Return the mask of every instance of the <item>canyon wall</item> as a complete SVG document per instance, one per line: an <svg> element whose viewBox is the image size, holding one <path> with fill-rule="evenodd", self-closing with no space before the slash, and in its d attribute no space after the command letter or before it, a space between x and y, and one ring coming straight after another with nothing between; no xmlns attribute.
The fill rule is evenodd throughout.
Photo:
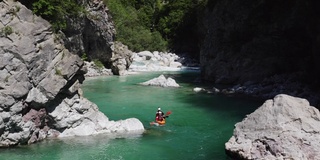
<svg viewBox="0 0 320 160"><path fill-rule="evenodd" d="M295 0L289 1L283 0L279 1L275 0L246 0L242 1L228 0L216 0L209 2L202 21L201 29L203 37L203 41L201 45L200 60L201 64L202 76L205 80L213 81L217 83L232 84L243 83L249 81L260 81L275 75L288 74L296 74L296 80L308 83L313 83L319 79L320 67L318 63L320 59L320 21L318 17L319 13L319 2L315 0Z"/></svg>

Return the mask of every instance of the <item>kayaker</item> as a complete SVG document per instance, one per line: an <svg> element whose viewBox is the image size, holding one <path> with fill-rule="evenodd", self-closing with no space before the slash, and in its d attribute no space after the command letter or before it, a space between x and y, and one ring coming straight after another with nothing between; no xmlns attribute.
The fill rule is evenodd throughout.
<svg viewBox="0 0 320 160"><path fill-rule="evenodd" d="M155 120L158 121L162 121L164 118L164 113L162 112L160 107L159 107L156 113Z"/></svg>

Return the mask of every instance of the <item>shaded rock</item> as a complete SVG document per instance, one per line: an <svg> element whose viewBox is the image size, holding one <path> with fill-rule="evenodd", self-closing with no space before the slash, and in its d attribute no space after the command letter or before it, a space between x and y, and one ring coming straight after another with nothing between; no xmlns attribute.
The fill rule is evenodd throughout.
<svg viewBox="0 0 320 160"><path fill-rule="evenodd" d="M226 153L233 158L246 159L320 159L320 138L319 140L320 132L319 126L320 124L320 115L319 110L309 105L308 101L304 99L288 96L289 95L279 94L271 100L267 100L261 107L246 117L243 121L236 124L233 135L225 145Z"/></svg>
<svg viewBox="0 0 320 160"><path fill-rule="evenodd" d="M248 81L248 82L242 84L238 84L229 88L224 89L227 90L232 90L237 94L248 95L253 97L265 99L269 99L274 97L279 94L285 94L290 95L296 97L302 97L308 100L312 106L319 108L320 104L320 92L312 86L309 84L304 83L299 81L303 77L303 73L295 73L291 74L287 74L279 75L272 76L261 81L257 82Z"/></svg>
<svg viewBox="0 0 320 160"><path fill-rule="evenodd" d="M0 117L0 134L2 135L5 128L5 124L1 116Z"/></svg>
<svg viewBox="0 0 320 160"><path fill-rule="evenodd" d="M289 2L279 1L251 0L244 1L222 0L218 0L209 3L202 22L203 40L200 53L201 71L204 79L220 83L234 84L249 81L260 81L273 75L298 72L305 72L304 79L318 81L320 68L318 62L320 58L318 53L319 51L319 19L315 17L319 14L319 10L320 2L313 0L309 1L295 0Z"/></svg>
<svg viewBox="0 0 320 160"><path fill-rule="evenodd" d="M145 82L139 84L144 85L156 86L167 87L180 87L179 84L176 83L175 80L169 77L170 78L167 78L163 75L161 75L158 77Z"/></svg>
<svg viewBox="0 0 320 160"><path fill-rule="evenodd" d="M67 28L62 32L66 35L63 38L67 49L74 53L76 53L81 56L85 54L88 61L99 60L108 67L106 68L111 68L110 61L111 56L112 58L112 51L111 47L114 40L115 33L116 33L114 25L109 10L102 0L77 0L78 4L84 6L87 13L77 18L71 17L67 18Z"/></svg>

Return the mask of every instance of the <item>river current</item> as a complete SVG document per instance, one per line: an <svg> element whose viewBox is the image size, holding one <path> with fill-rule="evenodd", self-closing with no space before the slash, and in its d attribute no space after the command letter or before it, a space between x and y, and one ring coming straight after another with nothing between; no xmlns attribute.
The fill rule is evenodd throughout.
<svg viewBox="0 0 320 160"><path fill-rule="evenodd" d="M195 93L192 88L205 86L206 85L197 83L200 75L198 71L181 71L179 72L155 72L124 76L113 76L105 77L87 78L82 88L84 92L84 96L93 102L97 104L100 110L107 115L110 120L119 120L134 117L138 118L143 124L146 130L144 135L124 138L111 138L105 135L48 140L38 143L26 146L22 146L0 150L0 160L72 160L76 159L83 160L95 160L99 159L104 160L224 160L228 159L224 150L224 145L232 135L235 123L240 121L248 114L252 112L263 103L250 99L239 98L205 93ZM182 87L178 88L166 88L150 86L144 86L137 84L159 76L162 74L172 77ZM171 111L172 113L169 117L165 126L150 126L150 122L154 120L155 112L159 106L164 112Z"/></svg>

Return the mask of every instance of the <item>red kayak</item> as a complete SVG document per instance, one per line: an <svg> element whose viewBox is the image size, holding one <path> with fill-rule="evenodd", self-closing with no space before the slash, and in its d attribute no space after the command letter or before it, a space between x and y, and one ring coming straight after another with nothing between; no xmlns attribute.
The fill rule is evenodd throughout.
<svg viewBox="0 0 320 160"><path fill-rule="evenodd" d="M166 115L162 117L164 118L160 121L156 120L155 122L153 121L154 122L150 122L151 127L153 125L157 126L161 126L165 125L166 121L165 118L166 118L173 112L169 111L165 114Z"/></svg>

